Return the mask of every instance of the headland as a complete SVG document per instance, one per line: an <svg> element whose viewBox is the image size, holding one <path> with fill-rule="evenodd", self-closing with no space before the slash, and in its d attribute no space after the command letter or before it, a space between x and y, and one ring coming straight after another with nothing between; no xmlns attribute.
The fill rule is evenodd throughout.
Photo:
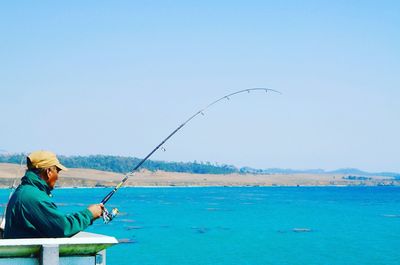
<svg viewBox="0 0 400 265"><path fill-rule="evenodd" d="M162 186L253 186L400 186L400 180L393 177L383 176L351 176L343 174L240 174L236 173L232 174L199 174L172 172L142 170L129 177L125 186L147 186L151 187ZM117 185L125 175L118 173L90 169L72 168L69 171L61 172L58 184L59 187L109 187ZM18 185L20 178L24 175L25 168L15 164L5 163L0 163L0 187L10 187L15 180Z"/></svg>

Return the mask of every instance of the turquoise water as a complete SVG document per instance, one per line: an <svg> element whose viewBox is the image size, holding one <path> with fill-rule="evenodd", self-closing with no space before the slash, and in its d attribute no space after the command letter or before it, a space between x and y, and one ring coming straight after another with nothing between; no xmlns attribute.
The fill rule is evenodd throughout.
<svg viewBox="0 0 400 265"><path fill-rule="evenodd" d="M133 243L123 243L108 249L108 264L126 264L155 265L178 264L204 265L219 264L224 265L307 264L333 264L337 265L358 264L400 264L400 252L396 249L400 244L400 188L396 187L245 187L239 188L217 187L205 188L123 188L112 198L107 207L118 207L123 214L107 225L98 220L88 231L106 234L121 239L129 239ZM99 202L109 189L60 189L54 191L54 198L62 210L69 211L80 209L86 204ZM0 191L1 199L5 200L7 191Z"/></svg>

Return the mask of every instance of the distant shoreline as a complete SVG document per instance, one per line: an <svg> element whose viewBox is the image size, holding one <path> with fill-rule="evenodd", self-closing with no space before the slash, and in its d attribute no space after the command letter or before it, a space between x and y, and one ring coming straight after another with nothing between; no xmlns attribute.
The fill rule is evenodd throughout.
<svg viewBox="0 0 400 265"><path fill-rule="evenodd" d="M131 188L156 189L161 188L159 189L169 188L173 189L174 188L316 188L323 187L330 188L328 187L335 188L358 187L362 188L363 187L396 187L400 188L400 185L387 185L383 186L379 185L325 185L311 186L313 185L307 186L255 186L247 185L245 186L123 186L120 188ZM115 186L100 187L86 186L75 187L61 186L56 186L55 189L111 189ZM5 190L10 189L10 187L2 186L1 185L0 190Z"/></svg>
<svg viewBox="0 0 400 265"><path fill-rule="evenodd" d="M154 172L143 170L128 178L125 187L147 187L151 188L158 187L224 187L222 186L235 187L294 187L298 186L305 187L332 186L400 186L400 180L386 176L370 176L367 178L355 176L349 176L341 174L234 174L195 174L174 172L156 171ZM88 169L77 169L73 168L68 171L61 172L58 184L59 187L71 188L80 187L95 187L99 188L116 186L120 182L124 176L124 174ZM9 188L16 179L18 184L20 179L24 175L24 170L19 165L6 163L0 163L0 187Z"/></svg>
<svg viewBox="0 0 400 265"><path fill-rule="evenodd" d="M157 188L163 189L172 188L170 189L177 188L232 188L323 188L321 187L328 188L334 188L361 187L359 188L366 187L393 187L400 188L400 185L387 185L383 186L379 185L327 185L321 186L323 185L315 186L253 186L247 185L245 186L123 186L120 188L128 188L159 189ZM56 187L56 189L111 189L114 187L91 187L87 186L89 187ZM0 189L8 189L5 187L1 187Z"/></svg>

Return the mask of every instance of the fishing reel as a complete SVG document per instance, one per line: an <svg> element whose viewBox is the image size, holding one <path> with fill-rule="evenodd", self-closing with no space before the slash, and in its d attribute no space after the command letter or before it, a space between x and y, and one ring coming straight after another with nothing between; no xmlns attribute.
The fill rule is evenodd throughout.
<svg viewBox="0 0 400 265"><path fill-rule="evenodd" d="M110 222L119 214L119 210L117 208L113 208L110 213L105 207L102 214L102 216L104 224L108 224Z"/></svg>

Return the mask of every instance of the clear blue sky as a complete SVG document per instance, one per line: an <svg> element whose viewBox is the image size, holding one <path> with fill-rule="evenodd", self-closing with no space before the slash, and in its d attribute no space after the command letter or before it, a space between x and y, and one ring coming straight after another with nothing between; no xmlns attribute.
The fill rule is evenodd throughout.
<svg viewBox="0 0 400 265"><path fill-rule="evenodd" d="M400 171L399 143L400 53L400 1L97 1L91 1L3 1L0 5L0 108L1 115L0 149L10 152L29 152L36 149L49 149L63 155L107 154L143 157L176 127L193 113L224 94L251 87L267 87L281 91L284 95L244 94L214 107L204 116L195 119L166 144L167 152L157 152L151 159L171 161L206 161L262 168L276 167L302 169L315 168L331 169L353 167L371 171Z"/></svg>

